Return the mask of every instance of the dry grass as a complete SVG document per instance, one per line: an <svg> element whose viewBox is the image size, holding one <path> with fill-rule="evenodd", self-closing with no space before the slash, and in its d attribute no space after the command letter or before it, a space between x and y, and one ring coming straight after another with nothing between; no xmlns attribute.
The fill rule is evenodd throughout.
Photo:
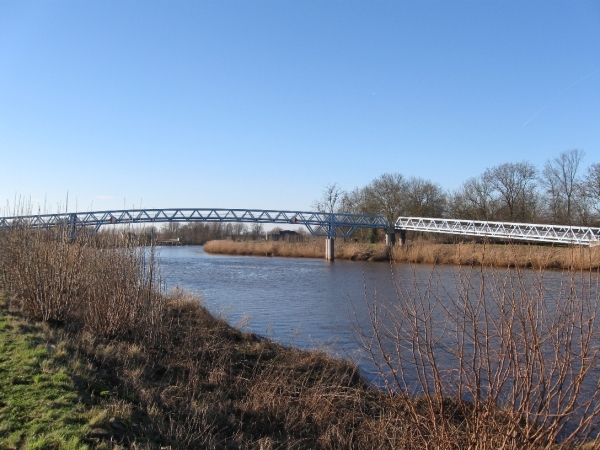
<svg viewBox="0 0 600 450"><path fill-rule="evenodd" d="M367 300L371 327L356 329L357 335L376 366L390 396L403 405L408 415L415 442L425 442L433 448L578 448L599 431L600 415L600 369L600 277L588 271L569 271L549 283L544 271L524 271L518 268L499 270L470 266L457 269L453 279L441 278L433 266L428 278L400 271L394 278L397 296L393 301L373 298ZM583 448L599 448L600 443L594 441Z"/></svg>
<svg viewBox="0 0 600 450"><path fill-rule="evenodd" d="M396 376L399 364L412 361L405 353L413 345L412 359L425 371L423 381L437 376L439 364L449 353L440 355L436 336L439 326L430 322L435 291L420 286L399 287L402 308L391 324L373 314L373 330L362 330L360 336L387 378L396 384L385 391L368 387L353 363L330 358L322 353L287 348L252 334L244 333L211 316L199 299L179 291L164 295L151 254L123 241L107 246L86 238L71 242L65 234L22 229L0 234L0 281L12 308L29 318L46 321L56 340L67 342L64 351L95 368L88 379L77 381L95 398L103 398L111 407L110 428L118 430L100 443L106 446L117 443L132 448L299 448L391 448L499 448L555 448L556 427L552 421L528 424L529 407L540 408L553 418L552 403L524 401L528 386L533 384L535 400L544 394L535 382L543 356L537 350L536 332L542 330L561 356L559 367L566 374L581 373L582 361L575 352L565 354L552 329L578 345L584 329L597 333L571 305L592 307L594 298L561 307L559 321L538 320L529 326L530 313L545 319L536 309L536 286L521 285L526 289L525 303L506 289L505 280L499 279L491 287L499 306L507 298L513 311L491 323L484 295L478 295L465 283L466 296L458 296L439 313L446 331L448 322L460 325L464 361L459 370L466 381L483 373L479 358L473 363L467 354L473 346L468 339L481 333L472 327L488 324L483 330L490 335L495 328L510 331L502 335L508 349L503 358L516 354L515 373L529 377L515 389L518 409L507 416L506 404L473 396L478 384L464 384L468 393L423 388L418 396ZM595 334L582 344L584 369L598 361ZM493 360L499 355L488 350L486 334L474 344ZM561 423L569 420L575 408L568 406L559 412ZM520 358L522 345L526 355L535 358L530 365ZM600 410L592 409L589 420L599 417ZM351 243L349 253L365 250ZM284 244L290 248L302 249L306 244ZM426 336L424 341L414 341L415 337ZM566 392L552 385L553 392ZM321 257L322 245L315 243ZM523 320L514 325L511 318Z"/></svg>
<svg viewBox="0 0 600 450"><path fill-rule="evenodd" d="M600 247L555 247L523 244L517 245L478 244L474 243L446 244L423 241L416 241L404 246L394 246L391 251L393 261L400 263L458 265L481 265L491 267L513 267L538 269L593 270L600 268ZM299 243L254 241L237 242L224 240L206 242L204 250L209 253L241 255L323 258L325 253L325 242L317 240L311 242ZM340 239L335 242L335 258L362 261L390 261L390 250L383 244L365 244L344 242Z"/></svg>
<svg viewBox="0 0 600 450"><path fill-rule="evenodd" d="M208 253L236 255L296 257L323 258L325 253L325 244L323 240L315 240L308 242L298 242L246 241L236 242L229 240L217 240L207 242L204 246L204 250ZM338 240L335 244L335 258L342 259L360 260L383 261L389 260L387 249L383 244L368 244L348 243Z"/></svg>
<svg viewBox="0 0 600 450"><path fill-rule="evenodd" d="M499 268L503 267L543 269L586 270L597 270L600 266L600 247L557 247L521 244L517 245L502 245L469 243L451 244L432 243L425 241L418 241L401 247L397 246L393 248L393 258L395 262L415 263L486 266Z"/></svg>

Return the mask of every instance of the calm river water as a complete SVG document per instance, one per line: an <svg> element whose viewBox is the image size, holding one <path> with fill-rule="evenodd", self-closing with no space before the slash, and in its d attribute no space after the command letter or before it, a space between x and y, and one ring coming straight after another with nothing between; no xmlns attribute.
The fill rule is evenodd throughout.
<svg viewBox="0 0 600 450"><path fill-rule="evenodd" d="M211 313L224 318L232 325L298 348L317 348L335 356L354 359L367 379L376 383L382 382L371 359L365 356L356 338L356 329L371 333L368 303L381 309L399 304L398 287L404 281L411 292L407 298L421 297L425 307L432 295L443 303L451 304L450 298L459 298L458 291L465 288L476 297L481 281L480 269L475 268L471 275L468 269L451 266L439 266L375 263L337 260L333 262L315 259L213 255L205 253L200 246L164 247L159 250L162 274L168 288L180 287L199 295ZM598 301L598 277L594 275L587 279L575 276L547 270L543 275L530 270L520 271L520 277L508 270L489 270L484 272L486 281L486 296L507 299L506 293L513 293L518 302L522 301L521 292L544 297L544 309L536 311L553 321L553 309L565 298L589 298L592 310ZM598 368L594 366L586 379L586 389L595 392L600 374ZM441 358L449 357L443 364L450 368L457 364L451 355L456 353L453 348L440 352ZM434 326L444 328L444 316ZM439 341L435 346L453 345ZM493 316L495 306L491 305L488 310ZM460 311L462 307L454 303L455 311ZM553 323L547 323L548 329L553 330ZM433 315L424 308L423 315ZM410 341L410 333L404 337Z"/></svg>
<svg viewBox="0 0 600 450"><path fill-rule="evenodd" d="M286 344L301 348L316 348L324 350L331 355L354 359L369 379L373 368L369 361L362 356L353 333L356 324L369 330L368 309L364 300L375 298L380 302L393 301L396 297L392 281L391 266L385 263L366 263L338 260L331 262L320 259L214 255L205 253L201 246L160 247L161 270L168 288L179 286L200 295L206 307L214 314L225 318L230 324ZM406 265L394 267L412 278L414 269L416 276L427 279L433 269L427 265L413 267ZM451 268L442 268L448 277L454 276Z"/></svg>
<svg viewBox="0 0 600 450"><path fill-rule="evenodd" d="M374 380L374 366L368 358L364 358L355 337L357 326L368 332L371 328L366 299L378 306L389 305L399 301L393 280L419 280L417 284L424 287L430 285L433 292L442 297L455 294L458 287L459 268L451 266L437 266L434 271L432 266L399 264L392 266L386 263L359 262L339 260L332 262L316 259L213 255L205 253L200 245L179 247L162 247L160 251L162 273L168 288L179 286L201 296L206 307L214 314L225 318L230 324L283 343L301 348L320 348L332 355L354 359L368 379ZM565 287L565 276L559 272L544 273L543 286L545 291L558 292ZM472 283L478 283L479 275L476 268ZM496 276L502 278L505 271L495 271ZM537 276L534 271L525 271L527 276Z"/></svg>

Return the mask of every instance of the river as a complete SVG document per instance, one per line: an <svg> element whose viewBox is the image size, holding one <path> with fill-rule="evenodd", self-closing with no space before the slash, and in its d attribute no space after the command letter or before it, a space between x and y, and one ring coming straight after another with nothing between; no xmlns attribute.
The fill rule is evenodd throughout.
<svg viewBox="0 0 600 450"><path fill-rule="evenodd" d="M164 247L160 249L160 256L162 275L169 289L178 286L201 296L205 306L215 315L225 318L230 324L285 344L305 349L321 349L334 356L354 358L367 376L372 372L369 361L362 357L353 334L354 322L368 327L368 312L365 301L365 294L371 298L376 288L377 295L391 299L395 297L389 263L363 263L339 260L332 263L322 259L237 256L206 254L200 246L184 246L180 247ZM422 271L427 272L430 268L422 267Z"/></svg>
<svg viewBox="0 0 600 450"><path fill-rule="evenodd" d="M406 357L407 365L402 368L407 384L397 387L415 392L414 386L431 376L432 370L424 352L414 351L415 335L426 332L432 337L430 349L449 386L481 369L479 362L490 363L485 372L509 377L498 387L511 402L521 402L524 397L510 393L515 379L531 380L534 386L530 392L536 406L545 402L534 396L547 391L534 388L544 372L551 386L561 375L561 365L552 363L556 358L569 361L569 367L576 370L582 367L578 339L589 326L593 326L592 349L599 348L600 334L598 274L561 273L557 271L497 270L448 266L412 265L315 259L216 255L206 254L200 246L160 247L159 254L162 276L168 288L180 287L198 295L212 314L224 318L232 325L282 343L304 349L320 349L333 356L351 359L356 363L367 380L380 385L399 371L395 365L383 376L357 339L361 330L368 338L373 335L370 319L372 310L402 310L406 315L401 329L393 327L400 322L388 318L379 319L379 329L390 329L392 338L383 344L396 363ZM589 366L577 404L581 409L589 398L597 405L600 358L585 359ZM468 369L457 377L459 343L467 362L473 361L475 370ZM575 428L574 421L566 426L567 433ZM569 396L562 396L559 401L567 405ZM535 332L540 340L540 347L532 337ZM488 378L485 374L481 385L485 389ZM497 312L511 304L503 316ZM472 336L479 336L479 344L473 344ZM530 376L521 371L531 367ZM418 324L419 330L411 329L411 324ZM543 347L543 357L535 351ZM549 357L550 365L540 362ZM512 366L509 376L505 364ZM577 412L572 419L583 417Z"/></svg>
<svg viewBox="0 0 600 450"><path fill-rule="evenodd" d="M429 285L431 291L442 297L454 296L460 288L458 278L466 270L451 266L416 265L345 261L328 262L323 259L237 256L206 254L200 246L160 247L160 256L162 275L168 288L179 286L200 296L208 309L215 315L225 318L230 324L285 344L305 349L321 349L334 356L354 359L368 379L374 379L374 367L369 358L365 358L356 340L356 329L370 332L369 311L366 300L380 307L398 302L397 283L399 279L412 284L415 279L419 287ZM565 289L565 276L559 272L547 271L543 277L544 290L555 293ZM490 272L489 277L505 278L506 270ZM476 268L471 283L478 283L479 274ZM527 279L537 275L531 271L524 271Z"/></svg>

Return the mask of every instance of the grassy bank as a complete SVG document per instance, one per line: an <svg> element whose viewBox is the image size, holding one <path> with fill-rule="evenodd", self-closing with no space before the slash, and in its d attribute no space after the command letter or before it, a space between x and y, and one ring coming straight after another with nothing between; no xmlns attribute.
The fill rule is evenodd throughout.
<svg viewBox="0 0 600 450"><path fill-rule="evenodd" d="M460 244L447 244L418 241L401 247L396 245L391 251L383 244L368 244L346 243L340 238L335 244L335 258L362 261L388 261L392 258L394 262L419 264L480 265L495 267L511 267L540 269L597 270L600 266L600 247L556 247L521 244L503 245L466 243ZM268 256L324 258L324 243L320 241L301 243L254 241L237 242L226 240L208 241L204 247L205 252L219 254Z"/></svg>
<svg viewBox="0 0 600 450"><path fill-rule="evenodd" d="M108 245L84 239L72 242L65 234L19 229L0 235L0 281L10 304L1 307L9 325L19 315L34 331L43 328L45 336L24 341L33 354L25 368L2 389L2 414L13 415L25 408L31 417L45 417L45 409L63 408L71 413L62 440L43 441L38 448L81 447L155 449L174 448L272 449L276 448L447 449L477 448L481 449L560 448L556 440L566 423L579 424L571 436L563 436L562 447L572 448L585 440L600 414L595 408L581 418L574 414L599 395L582 388L598 361L597 330L587 318L594 297L573 297L578 290L567 290L567 301L539 310L540 289L521 280L515 293L502 278L491 289L492 298L467 279L458 296L437 305L436 290L424 291L420 284L402 286L400 309L371 308L372 329L354 330L387 385L377 390L366 383L353 363L329 357L321 352L296 350L233 328L204 309L200 299L177 290L165 295L152 251L141 250L126 240ZM33 441L50 428L31 419L17 419L0 438L2 448L34 448ZM19 383L55 383L63 391L44 397L44 393L34 394L30 404L3 409L20 401ZM453 348L462 362L456 379L443 366ZM442 331L459 337L459 347L439 348ZM507 310L504 315L490 316L486 309L489 298ZM409 364L419 368L421 387L409 379ZM506 399L502 386L510 379L519 379ZM556 341L555 353L545 353L544 344ZM12 345L4 332L18 326L0 328L2 339ZM495 368L500 357L502 373L484 373ZM470 359L469 350L475 346L479 356ZM453 332L452 323L460 325L461 333Z"/></svg>
<svg viewBox="0 0 600 450"><path fill-rule="evenodd" d="M91 437L93 429L102 410L92 407L88 397L78 387L74 381L73 371L69 369L68 356L64 349L64 343L58 343L49 339L42 324L33 324L7 312L7 304L0 296L0 448L5 449L17 448L40 449L53 448L80 449L89 447L85 441L86 436Z"/></svg>

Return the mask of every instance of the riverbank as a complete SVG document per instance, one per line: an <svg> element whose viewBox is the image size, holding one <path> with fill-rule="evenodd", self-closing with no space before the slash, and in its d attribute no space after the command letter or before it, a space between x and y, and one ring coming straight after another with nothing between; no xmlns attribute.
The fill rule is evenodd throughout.
<svg viewBox="0 0 600 450"><path fill-rule="evenodd" d="M600 247L556 247L525 244L511 244L507 245L470 243L450 244L432 243L425 241L419 241L402 246L395 246L390 250L383 244L369 244L347 243L340 239L335 242L335 259L363 261L393 261L398 263L490 266L499 268L508 267L543 269L586 270L598 270L600 266ZM320 241L302 242L298 243L284 242L249 241L236 242L228 240L208 241L204 246L206 253L240 255L324 258L324 243Z"/></svg>
<svg viewBox="0 0 600 450"><path fill-rule="evenodd" d="M28 325L11 329L43 330L44 335L25 342L38 353L51 348L52 365L42 356L22 373L7 379L11 386L26 385L34 397L25 412L36 417L59 406L72 410L78 428L65 437L66 444L40 444L37 448L134 448L139 449L234 448L238 449L311 448L411 449L502 448L561 448L556 443L560 435L567 449L586 441L600 414L594 407L581 416L571 402L597 401L598 391L586 392L583 387L596 364L597 333L584 314L595 299L579 299L572 288L564 304L557 302L554 308L538 308L536 290L521 282L515 293L504 280L490 281L492 292L507 300L505 315L492 316L478 290L449 300L446 331L462 326L461 345L440 349L436 325L420 315L436 294L427 287L399 290L399 304L405 307L400 317L377 318L381 310L372 309L372 328L354 328L355 336L377 366L382 386L369 386L352 362L329 357L322 352L298 350L232 327L203 308L201 299L178 290L165 294L153 250L136 246L124 237L107 245L83 238L73 241L65 229L63 235L37 230L19 229L0 235L0 278L7 302L0 305L2 315ZM6 430L0 427L0 448L36 448L32 443L48 430L26 419ZM502 357L502 376L525 380L510 390L519 401L501 397L506 379L493 374L482 382L490 394L473 395L485 391L475 375ZM65 396L35 398L33 386L47 382L46 375L67 389ZM454 347L463 361L455 385L442 364ZM23 414L19 408L5 409L20 399L21 394L3 387L0 414ZM482 319L487 325L485 339L477 339L478 353L489 359L469 360L473 328L478 338ZM565 376L557 387L553 377L539 377L540 367L558 368L565 375L581 369L581 376ZM546 353L542 346L559 335L560 352ZM571 420L578 432L571 437L559 434ZM10 342L10 327L0 326L0 343ZM406 364L421 368L421 389ZM463 317L465 300L479 313ZM502 346L491 350L490 342ZM524 365L524 360L540 362ZM499 385L489 384L499 378Z"/></svg>
<svg viewBox="0 0 600 450"><path fill-rule="evenodd" d="M85 437L91 434L99 416L103 415L103 411L91 405L84 393L80 392L73 380L73 374L62 342L51 341L45 333L43 324L34 324L24 320L16 315L8 312L6 304L0 294L0 449L33 448L85 448Z"/></svg>
<svg viewBox="0 0 600 450"><path fill-rule="evenodd" d="M387 420L380 419L388 413L401 420L401 414L384 393L370 390L352 363L331 358L320 352L295 350L237 330L210 315L200 304L199 299L177 292L164 300L163 336L159 344L125 337L111 339L64 327L24 321L0 304L0 343L10 342L9 327L3 325L6 318L12 323L20 322L36 332L33 337L38 358L44 358L51 343L60 342L60 355L52 357L57 374L48 370L49 364L40 359L18 373L3 373L3 381L11 390L3 389L0 404L0 448L44 448L114 448L115 443L124 448L328 448L390 448L378 435L386 429ZM66 394L45 400L50 395L31 389L56 379ZM21 419L4 420L16 416Z"/></svg>

